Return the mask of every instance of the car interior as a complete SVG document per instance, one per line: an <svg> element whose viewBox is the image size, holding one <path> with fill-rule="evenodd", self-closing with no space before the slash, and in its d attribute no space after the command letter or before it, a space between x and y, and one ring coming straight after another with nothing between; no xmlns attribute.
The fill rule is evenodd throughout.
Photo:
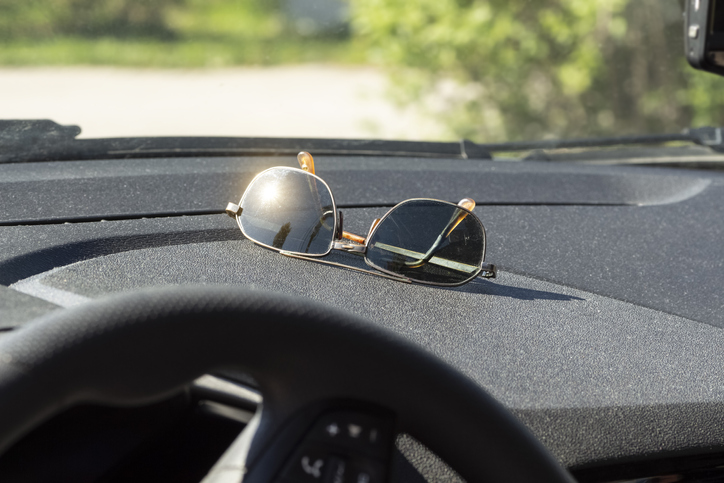
<svg viewBox="0 0 724 483"><path fill-rule="evenodd" d="M594 140L498 143L223 137L76 138L82 129L45 120L0 121L0 481L5 482L375 482L528 481L600 483L724 481L724 196L721 127L680 133L598 140L605 150L586 151ZM495 271L460 285L442 286L376 275L359 250L333 250L324 257L294 257L246 238L226 204L236 204L258 174L272 167L300 168L298 152L312 153L315 173L334 194L334 240L341 241L341 230L360 235L364 247L372 224L403 201L420 198L453 202L469 197L485 231L484 259Z"/></svg>

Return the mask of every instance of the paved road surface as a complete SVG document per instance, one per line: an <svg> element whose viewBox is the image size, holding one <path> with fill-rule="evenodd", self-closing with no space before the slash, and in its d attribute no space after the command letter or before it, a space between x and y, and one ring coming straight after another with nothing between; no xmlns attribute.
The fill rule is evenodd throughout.
<svg viewBox="0 0 724 483"><path fill-rule="evenodd" d="M0 119L52 119L59 123L80 125L83 131L80 137L183 135L266 136L410 139L434 138L438 128L431 122L423 122L414 112L397 108L384 98L387 82L382 73L372 68L302 65L264 68L239 68L210 70L156 70L79 67L53 68L0 68Z"/></svg>

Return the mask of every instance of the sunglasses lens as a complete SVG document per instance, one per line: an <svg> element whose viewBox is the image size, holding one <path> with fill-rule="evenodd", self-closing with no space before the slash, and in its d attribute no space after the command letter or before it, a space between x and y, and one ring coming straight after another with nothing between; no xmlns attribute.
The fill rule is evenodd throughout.
<svg viewBox="0 0 724 483"><path fill-rule="evenodd" d="M377 268L417 281L435 284L457 285L467 282L479 273L484 259L485 247L485 235L483 226L476 216L452 204L433 200L412 200L400 204L382 220L368 242L367 255L367 262Z"/></svg>
<svg viewBox="0 0 724 483"><path fill-rule="evenodd" d="M302 254L321 255L328 253L331 249L335 226L335 210L330 190L320 179L302 171L285 168L271 168L258 175L247 189L241 203L240 225L245 235L258 243L281 250Z"/></svg>

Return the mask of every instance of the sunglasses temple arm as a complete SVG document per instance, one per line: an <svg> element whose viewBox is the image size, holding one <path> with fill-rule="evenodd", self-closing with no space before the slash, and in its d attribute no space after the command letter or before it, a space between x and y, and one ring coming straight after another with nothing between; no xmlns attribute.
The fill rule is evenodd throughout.
<svg viewBox="0 0 724 483"><path fill-rule="evenodd" d="M298 152L297 159L301 169L312 174L315 174L314 160L311 154L305 151Z"/></svg>
<svg viewBox="0 0 724 483"><path fill-rule="evenodd" d="M446 226L445 233L445 238L447 238L458 225L468 216L467 212L462 211L458 214L454 215L448 225L449 229ZM476 205L475 201L470 198L463 198L458 204L458 205L470 211L474 209Z"/></svg>
<svg viewBox="0 0 724 483"><path fill-rule="evenodd" d="M363 244L365 243L366 238L346 231L342 231L342 238L354 241L358 243Z"/></svg>
<svg viewBox="0 0 724 483"><path fill-rule="evenodd" d="M381 219L377 218L372 223L368 231L367 237L363 237L346 231L342 231L342 238L354 241L365 246L367 239L379 223Z"/></svg>
<svg viewBox="0 0 724 483"><path fill-rule="evenodd" d="M410 279L403 277L398 277L364 269L346 265L340 263L332 262L315 258L307 257L284 251L279 251L283 255L292 258L300 259L317 263L334 266L359 272L406 283L412 283Z"/></svg>

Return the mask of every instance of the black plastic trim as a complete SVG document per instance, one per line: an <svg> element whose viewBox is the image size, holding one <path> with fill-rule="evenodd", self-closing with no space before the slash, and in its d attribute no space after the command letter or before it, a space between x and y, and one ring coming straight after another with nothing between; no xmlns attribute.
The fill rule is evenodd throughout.
<svg viewBox="0 0 724 483"><path fill-rule="evenodd" d="M281 138L192 137L149 137L145 138L126 138L84 139L18 144L13 145L14 150L5 150L0 155L0 163L112 159L125 159L168 156L181 157L216 156L258 156L295 155L301 150L311 151L316 155L333 154L337 155L414 157L491 159L491 155L478 145L469 141L462 142L428 142L368 140Z"/></svg>

